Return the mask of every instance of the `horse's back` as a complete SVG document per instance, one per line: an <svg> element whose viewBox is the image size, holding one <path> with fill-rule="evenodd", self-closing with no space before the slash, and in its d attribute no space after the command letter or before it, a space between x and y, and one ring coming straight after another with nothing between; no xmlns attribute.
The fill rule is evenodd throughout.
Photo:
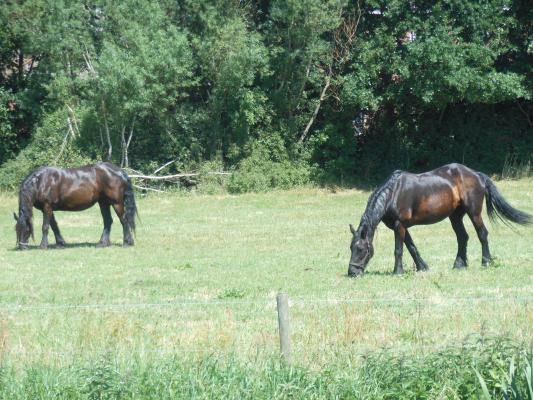
<svg viewBox="0 0 533 400"><path fill-rule="evenodd" d="M46 205L55 210L72 211L80 211L88 208L100 201L116 202L120 200L125 180L120 168L108 163L98 163L98 164L72 168L45 167L39 170L36 187L37 191L35 204L38 209Z"/></svg>
<svg viewBox="0 0 533 400"><path fill-rule="evenodd" d="M477 173L464 165L454 163L442 166L431 171L418 174L403 172L398 181L396 197L396 211L399 217L406 225L427 224L437 222L449 216L459 207L472 202L472 198L478 198L481 192L481 196L484 190Z"/></svg>

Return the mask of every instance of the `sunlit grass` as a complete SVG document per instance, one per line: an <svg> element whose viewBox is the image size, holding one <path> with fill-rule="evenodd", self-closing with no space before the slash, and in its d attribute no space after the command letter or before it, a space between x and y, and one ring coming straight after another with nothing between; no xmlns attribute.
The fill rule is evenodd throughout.
<svg viewBox="0 0 533 400"><path fill-rule="evenodd" d="M362 279L350 279L346 276L350 241L348 223L357 223L370 193L351 189L334 193L326 190L304 189L291 191L228 196L137 195L140 219L134 248L121 248L121 228L116 217L111 236L114 246L104 249L94 248L103 228L98 207L79 213L58 213L57 220L68 245L66 249L39 250L41 215L35 214L36 243L33 249L23 252L15 251L12 211L17 207L15 195L0 194L0 262L3 274L0 283L0 332L2 359L53 362L110 351L118 356L165 354L236 354L244 359L268 358L277 352L278 342L275 297L280 289L289 293L293 344L296 363L316 367L380 348L427 352L462 341L470 335L504 334L524 342L533 337L533 228L518 228L517 232L487 223L492 254L499 260L493 267L482 269L480 245L469 221L464 221L469 234L469 270L457 272L451 269L456 253L456 239L449 222L412 228L410 233L431 270L417 275L407 251L404 258L407 274L400 277L391 274L393 267L393 233L380 226L375 241L375 256ZM533 214L533 179L496 183L506 198L515 206ZM97 309L85 305L102 305Z"/></svg>

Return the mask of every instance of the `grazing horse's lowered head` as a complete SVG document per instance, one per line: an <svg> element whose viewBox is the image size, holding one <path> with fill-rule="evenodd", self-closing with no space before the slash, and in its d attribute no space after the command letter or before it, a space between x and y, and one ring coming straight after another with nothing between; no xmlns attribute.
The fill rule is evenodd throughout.
<svg viewBox="0 0 533 400"><path fill-rule="evenodd" d="M352 234L352 239L350 247L351 252L351 256L348 269L348 275L354 277L364 274L367 265L374 254L373 240L376 229L387 209L391 201L391 196L397 180L402 171L395 171L387 181L380 187L373 192L368 201L365 212L362 216L357 231L350 223L350 230Z"/></svg>
<svg viewBox="0 0 533 400"><path fill-rule="evenodd" d="M353 236L350 247L351 252L351 256L349 264L348 273L349 276L357 276L363 274L367 265L374 253L372 239L369 235L368 225L361 225L357 231L350 223L350 230Z"/></svg>
<svg viewBox="0 0 533 400"><path fill-rule="evenodd" d="M32 210L33 206L32 195L32 184L31 180L26 180L21 186L19 194L19 214L13 213L16 223L15 227L16 235L16 247L22 250L27 248L29 244L29 238L34 239L33 222L33 215Z"/></svg>
<svg viewBox="0 0 533 400"><path fill-rule="evenodd" d="M21 212L19 217L14 211L13 215L16 222L15 228L16 234L16 247L21 250L27 249L30 236L34 239L33 230L32 217L25 215Z"/></svg>

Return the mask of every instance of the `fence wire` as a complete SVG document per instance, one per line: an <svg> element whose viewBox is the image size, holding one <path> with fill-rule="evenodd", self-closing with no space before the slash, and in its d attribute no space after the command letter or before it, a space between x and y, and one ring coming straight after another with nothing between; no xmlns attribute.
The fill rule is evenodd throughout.
<svg viewBox="0 0 533 400"><path fill-rule="evenodd" d="M168 302L138 303L104 303L82 304L36 304L32 305L18 304L8 304L0 305L0 312L13 312L59 310L78 310L82 309L91 310L129 310L153 308L170 308L200 306L226 306L253 305L276 306L276 298L266 299L245 299L223 300L213 299L207 300L185 299ZM469 297L465 296L457 297L439 297L387 298L355 298L351 299L297 297L289 298L289 306L304 306L308 304L338 305L345 304L377 304L400 305L433 306L445 306L457 304L486 302L503 303L515 302L526 303L533 301L533 296L521 296L505 297L501 296L497 297L482 296L478 297Z"/></svg>

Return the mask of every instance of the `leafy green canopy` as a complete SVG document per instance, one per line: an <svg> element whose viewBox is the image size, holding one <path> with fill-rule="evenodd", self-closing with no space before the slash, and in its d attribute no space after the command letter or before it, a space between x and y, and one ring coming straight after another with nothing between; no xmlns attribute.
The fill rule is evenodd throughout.
<svg viewBox="0 0 533 400"><path fill-rule="evenodd" d="M374 179L397 168L426 169L442 162L461 161L490 172L500 170L506 159L528 164L533 151L533 46L531 38L533 11L526 0L444 1L308 0L304 1L164 0L109 0L85 1L28 0L0 3L0 186L14 186L26 171L41 164L73 165L84 161L105 159L148 172L171 160L173 170L195 169L204 161L220 160L226 168L242 169L242 175L232 180L236 191L253 190L280 185L265 182L264 171L287 171L287 175L272 180L284 187L319 179L345 181Z"/></svg>

